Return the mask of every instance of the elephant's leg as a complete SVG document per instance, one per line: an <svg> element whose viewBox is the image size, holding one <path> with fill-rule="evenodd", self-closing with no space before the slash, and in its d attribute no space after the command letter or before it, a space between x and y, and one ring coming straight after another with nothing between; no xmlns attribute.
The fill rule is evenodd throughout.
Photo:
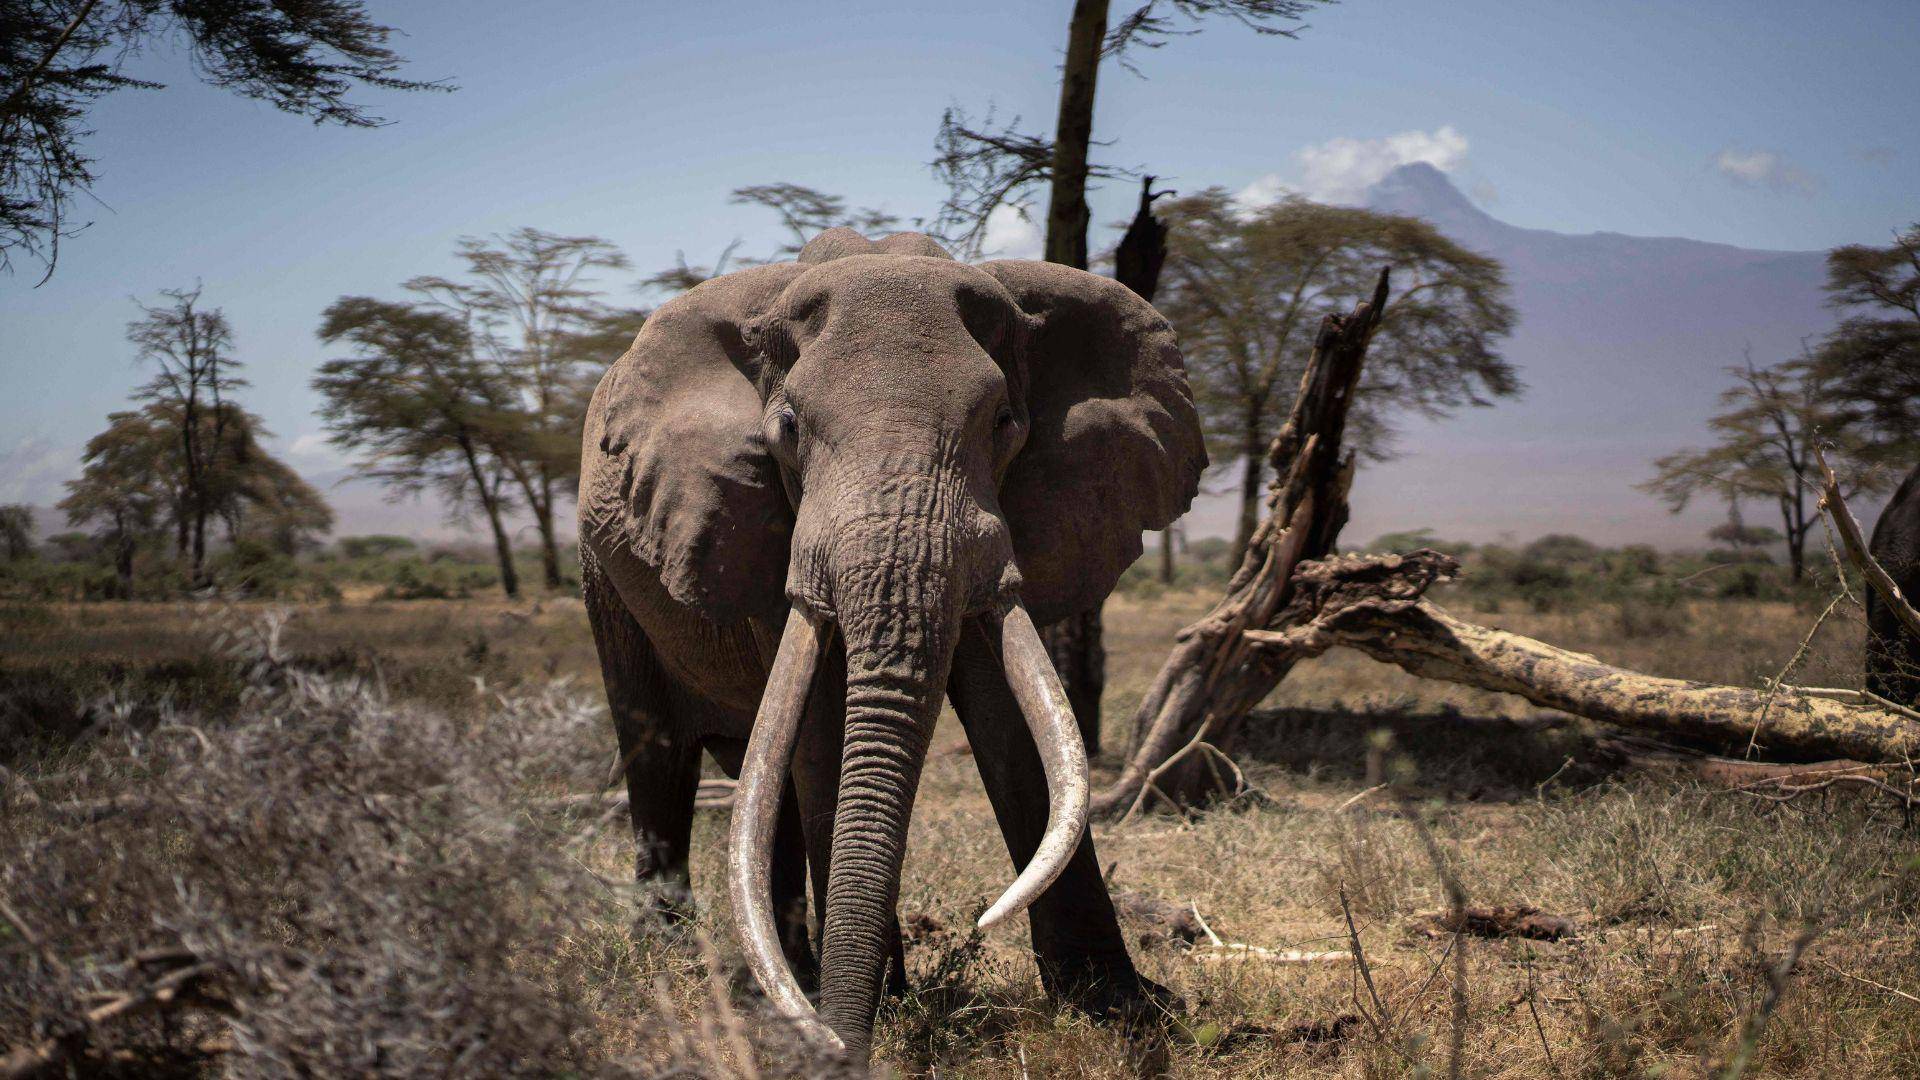
<svg viewBox="0 0 1920 1080"><path fill-rule="evenodd" d="M660 912L674 917L689 911L692 897L688 872L690 836L699 771L699 749L684 716L675 715L671 685L643 631L596 567L583 565L583 595L599 657L622 766L626 778L636 850L636 881L653 887Z"/></svg>
<svg viewBox="0 0 1920 1080"><path fill-rule="evenodd" d="M837 639L822 658L814 690L801 728L790 773L792 789L797 797L811 883L815 924L823 927L842 757L844 751L846 662L843 643ZM903 941L896 913L890 933L888 966L885 984L888 997L903 997L907 990Z"/></svg>
<svg viewBox="0 0 1920 1080"><path fill-rule="evenodd" d="M810 990L818 985L818 962L809 941L806 896L807 850L795 788L790 779L784 790L776 829L771 872L771 905L780 929L782 949L802 988ZM744 741L732 739L709 739L705 746L726 773L737 780L740 773L745 747Z"/></svg>
<svg viewBox="0 0 1920 1080"><path fill-rule="evenodd" d="M1032 943L1047 992L1097 1017L1141 1018L1157 1013L1171 997L1165 989L1137 974L1099 868L1092 834L1089 829L1062 875L1028 910ZM949 683L949 697L967 733L976 763L1016 870L1033 857L1048 820L1048 790L1042 764L1025 721L1008 687L996 646L979 620L968 620L955 657Z"/></svg>

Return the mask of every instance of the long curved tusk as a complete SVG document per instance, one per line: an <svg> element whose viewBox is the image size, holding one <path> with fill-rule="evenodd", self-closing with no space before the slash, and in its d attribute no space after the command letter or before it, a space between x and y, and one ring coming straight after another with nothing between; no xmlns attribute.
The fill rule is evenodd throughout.
<svg viewBox="0 0 1920 1080"><path fill-rule="evenodd" d="M1048 826L1031 860L1004 894L977 922L983 930L1028 907L1063 872L1077 848L1089 818L1089 772L1084 745L1067 698L1047 652L1026 610L1016 604L1002 620L1002 656L1009 686L1024 715L1041 758L1049 791Z"/></svg>
<svg viewBox="0 0 1920 1080"><path fill-rule="evenodd" d="M784 783L819 659L831 638L831 624L791 609L747 746L735 796L727 863L729 892L743 948L757 981L777 1010L797 1023L804 1033L844 1050L841 1040L822 1022L794 978L781 949L769 898L773 841Z"/></svg>

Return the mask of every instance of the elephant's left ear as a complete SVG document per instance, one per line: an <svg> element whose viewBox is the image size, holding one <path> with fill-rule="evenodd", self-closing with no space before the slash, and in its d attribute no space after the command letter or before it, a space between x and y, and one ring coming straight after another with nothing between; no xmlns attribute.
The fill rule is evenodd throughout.
<svg viewBox="0 0 1920 1080"><path fill-rule="evenodd" d="M1174 330L1154 308L1118 281L1057 264L1028 261L996 261L982 264L1036 321L1026 347L1028 439L1002 485L1001 498L1024 580L1023 601L1038 622L1048 622L1095 607L1142 552L1142 531L1166 527L1190 506L1208 459Z"/></svg>

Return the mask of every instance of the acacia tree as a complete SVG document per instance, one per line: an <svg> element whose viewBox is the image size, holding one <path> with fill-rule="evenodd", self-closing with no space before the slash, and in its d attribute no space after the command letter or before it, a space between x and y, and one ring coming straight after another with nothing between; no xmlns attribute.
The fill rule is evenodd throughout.
<svg viewBox="0 0 1920 1080"><path fill-rule="evenodd" d="M545 582L550 589L563 586L555 522L556 503L579 477L581 387L600 373L595 361L566 346L573 336L596 325L610 311L592 282L595 270L627 268L629 262L611 243L596 237L558 235L525 226L501 237L462 239L456 252L468 269L465 281L427 275L408 282L406 287L462 318L475 353L491 364L515 394L510 408L497 412L490 436L539 533Z"/></svg>
<svg viewBox="0 0 1920 1080"><path fill-rule="evenodd" d="M1294 196L1260 208L1241 205L1222 189L1215 188L1163 204L1171 241L1157 304L1179 328L1195 397L1218 463L1243 465L1238 527L1231 562L1237 566L1258 523L1269 444L1290 408L1321 320L1370 294L1382 266L1391 266L1397 287L1378 318L1363 382L1348 423L1348 443L1375 458L1384 455L1390 415L1407 410L1435 416L1462 405L1487 405L1521 390L1513 368L1496 349L1515 319L1502 269L1495 260L1464 249L1421 220L1355 208L1321 205Z"/></svg>
<svg viewBox="0 0 1920 1080"><path fill-rule="evenodd" d="M229 407L229 394L248 384L233 373L242 365L231 356L234 335L221 309L200 308L201 288L162 291L169 304L141 308L144 316L128 325L127 336L142 361L155 365L156 373L134 396L151 403L171 419L180 447L175 520L177 551L188 560L189 575L196 588L206 584L206 528L219 503L220 465L234 447L236 410Z"/></svg>
<svg viewBox="0 0 1920 1080"><path fill-rule="evenodd" d="M230 401L196 411L201 453L194 487L189 487L185 412L175 401L151 401L139 409L110 413L108 427L88 442L81 477L68 483L68 495L60 505L72 526L93 526L96 538L113 557L122 597L131 596L135 555L141 545L159 537L169 525L177 535L183 522L191 532L195 517L203 512L225 523L230 543L254 538L288 554L332 527L333 514L317 491L259 444L266 434L258 418ZM216 425L225 430L216 452L210 431ZM196 587L209 583L203 567L194 580Z"/></svg>
<svg viewBox="0 0 1920 1080"><path fill-rule="evenodd" d="M519 585L504 517L512 505L504 488L510 474L494 432L512 426L501 419L510 415L514 396L494 368L475 357L468 325L450 312L420 305L349 296L338 300L325 310L318 337L327 344L351 346L353 356L324 361L311 384L322 397L321 416L334 445L362 455L369 474L390 487L395 497L435 490L455 515L478 508L491 530L503 591L510 598L518 597Z"/></svg>
<svg viewBox="0 0 1920 1080"><path fill-rule="evenodd" d="M1719 396L1725 409L1707 421L1716 439L1711 446L1675 452L1655 460L1655 476L1638 487L1662 499L1677 514L1701 493L1732 500L1749 496L1774 503L1779 513L1793 581L1800 582L1806 571L1805 545L1820 516L1816 498L1821 481L1814 449L1816 439L1827 445L1827 456L1840 478L1843 497L1888 489L1891 474L1879 464L1880 453L1841 405L1828 369L1811 355L1767 367L1756 367L1751 360L1725 369L1735 382Z"/></svg>
<svg viewBox="0 0 1920 1080"><path fill-rule="evenodd" d="M1814 353L1822 376L1830 382L1838 411L1867 438L1909 459L1920 453L1920 221L1897 233L1887 246L1850 245L1839 247L1828 253L1826 289L1830 306L1848 314Z"/></svg>
<svg viewBox="0 0 1920 1080"><path fill-rule="evenodd" d="M385 44L394 30L372 20L357 0L0 0L0 179L0 267L8 267L16 249L41 260L52 274L61 238L77 231L67 219L71 203L95 181L94 164L83 148L88 110L102 97L122 89L162 90L162 84L126 74L121 62L154 44L177 41L186 47L194 73L202 81L321 123L368 128L385 123L347 96L367 86L390 90L451 89L445 83L401 79L394 74L405 62Z"/></svg>
<svg viewBox="0 0 1920 1080"><path fill-rule="evenodd" d="M120 598L132 596L135 554L142 543L158 534L163 519L178 508L168 462L174 437L144 410L110 413L108 428L91 439L84 450L82 476L67 483L68 494L59 505L71 526L93 528L95 537L112 556Z"/></svg>

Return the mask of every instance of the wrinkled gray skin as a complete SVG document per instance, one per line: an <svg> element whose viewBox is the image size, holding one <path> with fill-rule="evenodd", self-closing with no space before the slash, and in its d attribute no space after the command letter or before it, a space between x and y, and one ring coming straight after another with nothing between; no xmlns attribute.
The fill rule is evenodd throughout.
<svg viewBox="0 0 1920 1080"><path fill-rule="evenodd" d="M1866 689L1901 704L1920 705L1920 640L1910 633L1874 589L1867 589L1866 607L1869 632L1866 666ZM1870 541L1869 552L1888 572L1909 602L1920 602L1920 465L1904 479L1878 520Z"/></svg>
<svg viewBox="0 0 1920 1080"><path fill-rule="evenodd" d="M773 911L784 914L787 956L806 981L803 878L810 870L820 935L819 1014L857 1059L866 1057L887 960L911 806L944 693L962 721L1016 870L1032 855L1048 819L1048 793L1036 747L1009 690L990 625L1017 599L1041 625L1098 605L1140 551L1141 530L1163 527L1187 508L1207 460L1173 332L1149 305L1112 280L1046 262L959 263L918 233L872 242L839 228L816 237L795 262L755 267L707 282L659 308L597 388L587 417L579 507L585 593L628 780L640 875L683 893L700 748L736 773L790 604L837 626L800 731L775 845ZM1137 975L1121 936L1088 833L1056 883L1029 910L1032 941L1048 991L1101 1016L1164 992Z"/></svg>

